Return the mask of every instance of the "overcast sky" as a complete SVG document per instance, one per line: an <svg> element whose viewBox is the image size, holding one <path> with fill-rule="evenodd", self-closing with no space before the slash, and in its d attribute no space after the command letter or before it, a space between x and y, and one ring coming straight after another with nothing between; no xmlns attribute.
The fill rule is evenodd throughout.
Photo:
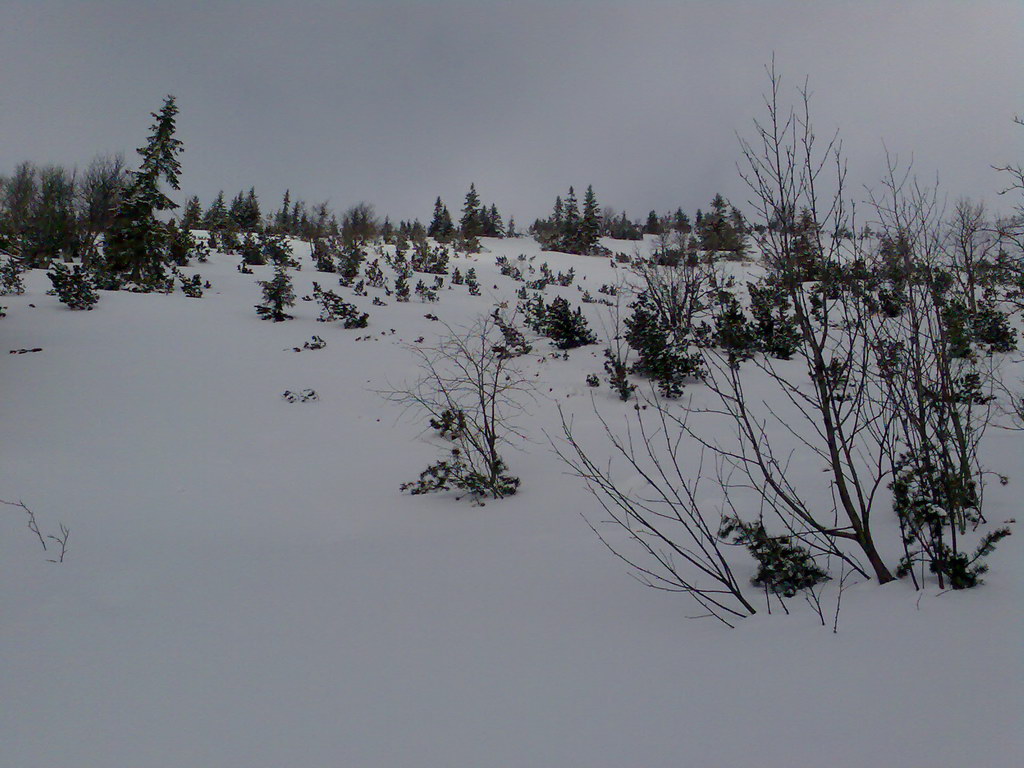
<svg viewBox="0 0 1024 768"><path fill-rule="evenodd" d="M165 93L178 97L184 194L198 194L206 206L217 191L256 187L266 211L276 206L284 189L311 202L327 199L338 210L363 199L394 218L428 218L439 193L455 212L472 180L485 200L524 223L548 212L556 194L593 183L599 201L638 216L681 206L691 213L720 191L744 209L748 196L737 175L737 132L747 135L767 82L763 67L774 54L789 87L810 76L815 120L821 134L839 128L857 185L879 177L884 146L913 162L919 176L934 180L937 173L948 196L971 195L998 207L999 178L989 166L1024 159L1024 130L1011 125L1014 114L1024 113L1024 1L845 2L523 2L423 0L355 2L22 1L0 0L0 174L22 160L84 165L95 153L124 151L131 165Z"/></svg>

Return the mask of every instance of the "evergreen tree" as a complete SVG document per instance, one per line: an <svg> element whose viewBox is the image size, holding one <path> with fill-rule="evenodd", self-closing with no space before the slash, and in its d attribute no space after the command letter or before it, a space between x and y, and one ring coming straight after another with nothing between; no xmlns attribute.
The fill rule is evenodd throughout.
<svg viewBox="0 0 1024 768"><path fill-rule="evenodd" d="M579 237L580 215L574 189L571 185L563 205L563 220L561 229L560 250L570 253L575 253L579 251Z"/></svg>
<svg viewBox="0 0 1024 768"><path fill-rule="evenodd" d="M726 252L733 258L741 258L745 250L745 230L742 220L742 216L735 207L731 207L722 195L716 194L711 204L711 211L704 216L698 211L697 230L702 249L710 253Z"/></svg>
<svg viewBox="0 0 1024 768"><path fill-rule="evenodd" d="M462 237L468 240L480 236L481 232L482 217L479 196L475 189L475 184L471 183L470 189L467 193L464 204L460 221L460 228Z"/></svg>
<svg viewBox="0 0 1024 768"><path fill-rule="evenodd" d="M648 292L644 290L630 306L633 311L625 320L626 330L624 337L629 346L638 353L638 360L633 365L630 371L654 379L665 397L677 397L682 394L684 384L688 379L699 378L703 375L702 359L700 353L690 351L692 340L689 328L675 327Z"/></svg>
<svg viewBox="0 0 1024 768"><path fill-rule="evenodd" d="M499 238L504 236L503 226L500 214L495 204L492 204L488 210L486 218L486 222L485 235Z"/></svg>
<svg viewBox="0 0 1024 768"><path fill-rule="evenodd" d="M580 227L579 245L582 253L587 254L596 252L599 246L599 240L601 229L601 219L598 204L592 186L588 185L585 195L582 219Z"/></svg>
<svg viewBox="0 0 1024 768"><path fill-rule="evenodd" d="M202 223L202 212L200 202L198 196L192 196L187 202L185 206L181 222L181 227L188 231L200 228Z"/></svg>
<svg viewBox="0 0 1024 768"><path fill-rule="evenodd" d="M285 234L291 234L292 230L292 217L290 191L286 189L282 202L282 208L275 214L274 221L274 225L278 232Z"/></svg>
<svg viewBox="0 0 1024 768"><path fill-rule="evenodd" d="M692 230L690 220L686 213L679 207L673 215L673 229L682 234L690 234Z"/></svg>
<svg viewBox="0 0 1024 768"><path fill-rule="evenodd" d="M313 281L313 292L314 298L321 308L320 314L317 320L321 322L331 322L341 320L345 329L366 328L368 323L368 314L359 312L358 308L354 305L346 302L331 290L323 290L318 283Z"/></svg>
<svg viewBox="0 0 1024 768"><path fill-rule="evenodd" d="M204 214L203 221L204 228L211 231L224 229L227 223L228 217L228 213L223 190L221 190L218 194L214 201Z"/></svg>
<svg viewBox="0 0 1024 768"><path fill-rule="evenodd" d="M596 343L597 339L595 334L591 331L581 308L571 309L567 300L562 297L556 297L546 308L544 314L544 327L545 335L552 339L558 349L565 350Z"/></svg>
<svg viewBox="0 0 1024 768"><path fill-rule="evenodd" d="M650 234L657 235L662 233L661 223L655 210L651 210L648 215L644 228L644 234Z"/></svg>
<svg viewBox="0 0 1024 768"><path fill-rule="evenodd" d="M48 294L57 295L60 301L73 310L91 310L99 298L90 275L79 265L75 265L69 270L63 263L55 263L47 274L54 288Z"/></svg>
<svg viewBox="0 0 1024 768"><path fill-rule="evenodd" d="M244 193L240 190L232 200L228 212L228 218L232 227L237 230L244 230L243 222L246 216L246 202Z"/></svg>
<svg viewBox="0 0 1024 768"><path fill-rule="evenodd" d="M432 237L440 242L448 242L452 237L454 233L454 225L449 210L438 195L435 203L433 217L427 231L428 236Z"/></svg>
<svg viewBox="0 0 1024 768"><path fill-rule="evenodd" d="M131 174L131 182L125 193L112 227L107 236L107 265L114 272L127 273L138 282L163 276L166 241L166 229L156 218L156 213L171 210L178 206L160 190L161 180L174 190L179 190L180 163L177 158L182 149L182 142L174 137L175 121L178 110L173 96L168 95L161 110L151 115L155 120L146 146L137 150L142 158L141 168Z"/></svg>
<svg viewBox="0 0 1024 768"><path fill-rule="evenodd" d="M24 283L21 276L22 268L14 258L9 257L0 263L0 295L20 295L25 292Z"/></svg>
<svg viewBox="0 0 1024 768"><path fill-rule="evenodd" d="M290 319L294 317L283 311L295 304L295 296L291 280L284 266L279 264L275 268L275 274L273 279L268 281L258 281L263 290L263 303L256 306L257 312L262 319L278 322Z"/></svg>
<svg viewBox="0 0 1024 768"><path fill-rule="evenodd" d="M242 216L241 227L248 231L256 231L261 228L262 216L259 202L253 187L251 187L245 198L242 207Z"/></svg>

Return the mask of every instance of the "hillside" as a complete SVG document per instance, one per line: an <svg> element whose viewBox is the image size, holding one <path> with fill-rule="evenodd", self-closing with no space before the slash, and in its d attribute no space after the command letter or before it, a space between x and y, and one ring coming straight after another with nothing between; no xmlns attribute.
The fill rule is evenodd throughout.
<svg viewBox="0 0 1024 768"><path fill-rule="evenodd" d="M1006 540L992 556L983 587L965 591L915 590L908 581L846 583L834 634L838 579L822 591L827 626L799 595L769 613L755 588L758 612L730 629L711 619L690 619L701 611L688 597L642 587L591 531L606 515L552 448L563 444L559 409L602 462L610 456L597 413L617 430L636 412L605 385L602 354L611 326L609 306L580 302L582 291L625 282L628 269L603 258L541 252L532 239L483 239L485 253L453 258L450 266L479 273L480 297L446 279L437 303L397 303L371 287L363 298L315 269L306 244L293 244L302 269L291 271L297 297L310 295L314 279L370 314L365 330L317 322L317 304L298 300L288 322L261 322L253 308L272 266L237 272L238 257L213 252L208 263L182 268L211 282L203 297L105 291L93 312L71 312L51 295L44 270L26 272L24 295L3 297L2 349L41 351L4 355L0 497L32 508L44 536L70 529L66 562L51 564L17 507L0 508L0 654L3 659L0 768L204 768L300 766L470 767L583 766L965 766L1000 768L1016 764L1024 750L1020 727L1023 578L1018 535ZM534 386L505 460L522 483L517 495L476 505L452 492L414 496L398 491L441 454L445 444L420 418L382 395L416 376L414 346L425 346L502 304L514 309L520 284L498 273L499 255L523 266L575 272L574 284L544 291L582 307L600 342L563 353L528 331L533 350L518 361ZM985 515L996 524L1019 515L1024 466L1019 433L991 429L982 462L1010 482L987 485ZM744 585L754 575L754 562L737 552L735 568ZM316 402L287 402L281 393L315 389ZM798 456L792 471L812 478L821 468ZM1019 355L1004 361L1007 381L1021 379ZM610 250L631 253L637 244L605 240ZM323 349L301 349L314 334L327 342ZM731 264L741 280L758 266ZM695 382L684 397L707 398ZM712 509L722 500L709 490L704 502ZM587 387L587 374L599 374L601 387ZM876 523L890 535L896 522Z"/></svg>

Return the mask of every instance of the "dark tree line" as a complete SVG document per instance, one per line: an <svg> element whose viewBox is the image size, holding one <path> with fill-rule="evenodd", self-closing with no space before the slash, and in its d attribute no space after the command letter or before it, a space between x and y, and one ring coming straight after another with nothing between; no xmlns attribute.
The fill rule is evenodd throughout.
<svg viewBox="0 0 1024 768"><path fill-rule="evenodd" d="M29 162L20 163L9 176L0 176L0 249L10 254L24 267L41 267L54 260L89 259L95 252L98 239L111 227L128 180L124 159L121 155L95 157L82 174L58 165L38 166Z"/></svg>

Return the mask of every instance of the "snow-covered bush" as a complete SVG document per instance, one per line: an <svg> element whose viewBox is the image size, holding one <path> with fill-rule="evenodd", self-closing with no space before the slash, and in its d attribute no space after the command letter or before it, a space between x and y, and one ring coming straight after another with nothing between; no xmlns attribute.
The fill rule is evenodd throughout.
<svg viewBox="0 0 1024 768"><path fill-rule="evenodd" d="M17 263L13 258L9 257L0 262L0 295L19 295L24 293L24 284L21 275L22 271Z"/></svg>
<svg viewBox="0 0 1024 768"><path fill-rule="evenodd" d="M284 310L294 305L295 301L295 295L292 285L291 279L284 266L278 265L275 269L275 276L270 281L257 281L263 290L263 302L255 307L257 312L262 319L278 322L293 319L292 315L287 314Z"/></svg>
<svg viewBox="0 0 1024 768"><path fill-rule="evenodd" d="M69 270L67 266L59 262L53 264L47 275L53 285L53 289L47 293L58 296L59 300L73 310L91 310L98 301L99 297L95 290L91 277L81 266L76 264Z"/></svg>
<svg viewBox="0 0 1024 768"><path fill-rule="evenodd" d="M345 301L331 290L323 290L318 283L314 281L313 286L314 297L321 309L318 322L330 322L341 320L345 329L366 328L368 321L368 314L359 312L358 308L354 305Z"/></svg>

